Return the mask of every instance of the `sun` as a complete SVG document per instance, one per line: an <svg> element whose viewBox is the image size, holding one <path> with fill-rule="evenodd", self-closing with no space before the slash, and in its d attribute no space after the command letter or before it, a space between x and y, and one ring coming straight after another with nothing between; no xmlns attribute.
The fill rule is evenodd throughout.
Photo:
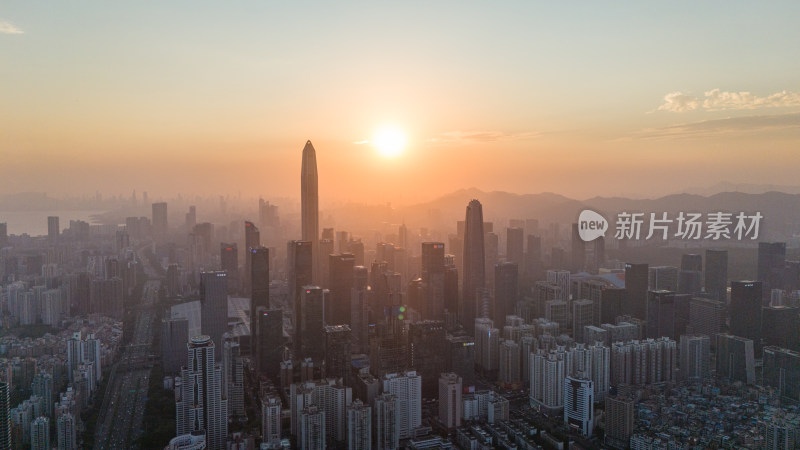
<svg viewBox="0 0 800 450"><path fill-rule="evenodd" d="M390 158L400 155L404 150L407 143L407 139L403 130L395 126L385 125L378 129L375 133L371 142L379 154L385 157Z"/></svg>

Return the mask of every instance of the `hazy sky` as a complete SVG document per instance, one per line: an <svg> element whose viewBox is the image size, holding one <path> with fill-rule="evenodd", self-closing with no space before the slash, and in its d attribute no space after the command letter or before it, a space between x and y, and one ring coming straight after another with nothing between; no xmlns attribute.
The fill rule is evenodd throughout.
<svg viewBox="0 0 800 450"><path fill-rule="evenodd" d="M182 193L299 196L301 150L309 138L317 149L322 203L333 200L404 203L425 200L464 187L531 193L550 191L580 198L617 194L654 196L721 182L796 184L800 154L800 2L409 2L49 2L7 1L0 5L0 193L43 190L52 194L148 191L155 197ZM408 134L408 146L401 156L390 159L379 155L368 141L383 124L394 124Z"/></svg>

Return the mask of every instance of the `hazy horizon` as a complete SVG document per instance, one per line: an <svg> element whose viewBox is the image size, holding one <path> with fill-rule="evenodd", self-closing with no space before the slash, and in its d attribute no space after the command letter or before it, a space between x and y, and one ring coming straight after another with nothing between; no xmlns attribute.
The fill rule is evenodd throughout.
<svg viewBox="0 0 800 450"><path fill-rule="evenodd" d="M394 5L390 7L352 3L307 6L246 3L237 7L179 2L154 8L138 4L49 6L10 1L0 13L0 49L6 62L0 74L3 131L0 135L0 192L42 191L68 194L149 191L156 197L183 191L207 195L242 192L278 197L298 196L301 149L309 138L317 149L321 201L410 204L440 196L463 186L520 193L553 192L573 198L625 195L651 198L673 193L687 186L708 186L719 182L793 184L800 125L800 61L793 55L800 33L793 21L800 7L793 1L764 6L742 2L692 4L691 11L671 5L644 5L633 2L613 8L591 3L572 5L512 3L500 8L479 4ZM378 131L389 124L399 130L403 150L389 154L379 147Z"/></svg>

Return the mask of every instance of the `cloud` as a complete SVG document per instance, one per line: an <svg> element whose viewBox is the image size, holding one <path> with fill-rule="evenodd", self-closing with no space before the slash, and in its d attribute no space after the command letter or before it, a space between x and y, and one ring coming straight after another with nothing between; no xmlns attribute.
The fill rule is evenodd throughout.
<svg viewBox="0 0 800 450"><path fill-rule="evenodd" d="M749 92L731 92L714 89L705 93L702 98L679 92L668 93L664 98L665 103L659 106L656 110L675 112L683 112L698 109L709 111L732 110L749 110L761 108L780 107L795 107L800 106L800 93L793 92L784 90L764 97L760 97Z"/></svg>
<svg viewBox="0 0 800 450"><path fill-rule="evenodd" d="M784 130L795 130L800 132L800 113L791 113L787 114L749 116L700 121L674 125L666 127L646 129L634 134L631 138L638 139L688 138L693 137L703 137L748 132L758 132Z"/></svg>
<svg viewBox="0 0 800 450"><path fill-rule="evenodd" d="M699 100L695 97L678 92L668 93L664 98L665 103L657 108L658 110L662 110L674 112L681 112L695 110L700 104Z"/></svg>
<svg viewBox="0 0 800 450"><path fill-rule="evenodd" d="M533 132L511 133L507 133L496 131L482 131L475 130L471 131L452 131L443 133L427 140L428 143L437 144L450 144L479 143L505 141L514 141L531 139L539 135Z"/></svg>
<svg viewBox="0 0 800 450"><path fill-rule="evenodd" d="M363 140L359 141L354 141L353 144L358 145L370 144L369 143L371 142L368 140Z"/></svg>
<svg viewBox="0 0 800 450"><path fill-rule="evenodd" d="M24 32L9 22L8 21L0 20L0 34L23 34Z"/></svg>

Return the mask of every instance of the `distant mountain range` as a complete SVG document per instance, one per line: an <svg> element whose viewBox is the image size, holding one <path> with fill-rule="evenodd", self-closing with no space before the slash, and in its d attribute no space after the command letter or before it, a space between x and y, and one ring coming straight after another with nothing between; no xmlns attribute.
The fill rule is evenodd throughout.
<svg viewBox="0 0 800 450"><path fill-rule="evenodd" d="M752 194L761 194L769 192L779 192L791 194L800 194L800 186L784 185L762 184L736 183L724 181L707 187L691 187L679 191L676 193L684 193L701 195L706 196L710 196L718 193L729 192L736 192Z"/></svg>
<svg viewBox="0 0 800 450"><path fill-rule="evenodd" d="M467 203L473 198L482 202L485 220L507 223L507 219L539 219L541 225L551 222L566 224L575 222L581 210L589 208L599 212L613 222L619 212L667 213L670 218L676 217L678 212L699 212L703 214L717 212L745 213L752 214L759 211L763 217L760 236L766 239L787 239L800 232L800 193L768 192L754 194L738 192L723 192L708 196L687 193L671 195L655 199L632 199L617 197L596 197L585 200L577 200L552 193L528 194L516 194L498 191L484 192L473 188L456 191L432 201L401 209L397 212L407 219L415 219L424 224L426 219L437 218L444 224L453 224L457 220L463 220Z"/></svg>

